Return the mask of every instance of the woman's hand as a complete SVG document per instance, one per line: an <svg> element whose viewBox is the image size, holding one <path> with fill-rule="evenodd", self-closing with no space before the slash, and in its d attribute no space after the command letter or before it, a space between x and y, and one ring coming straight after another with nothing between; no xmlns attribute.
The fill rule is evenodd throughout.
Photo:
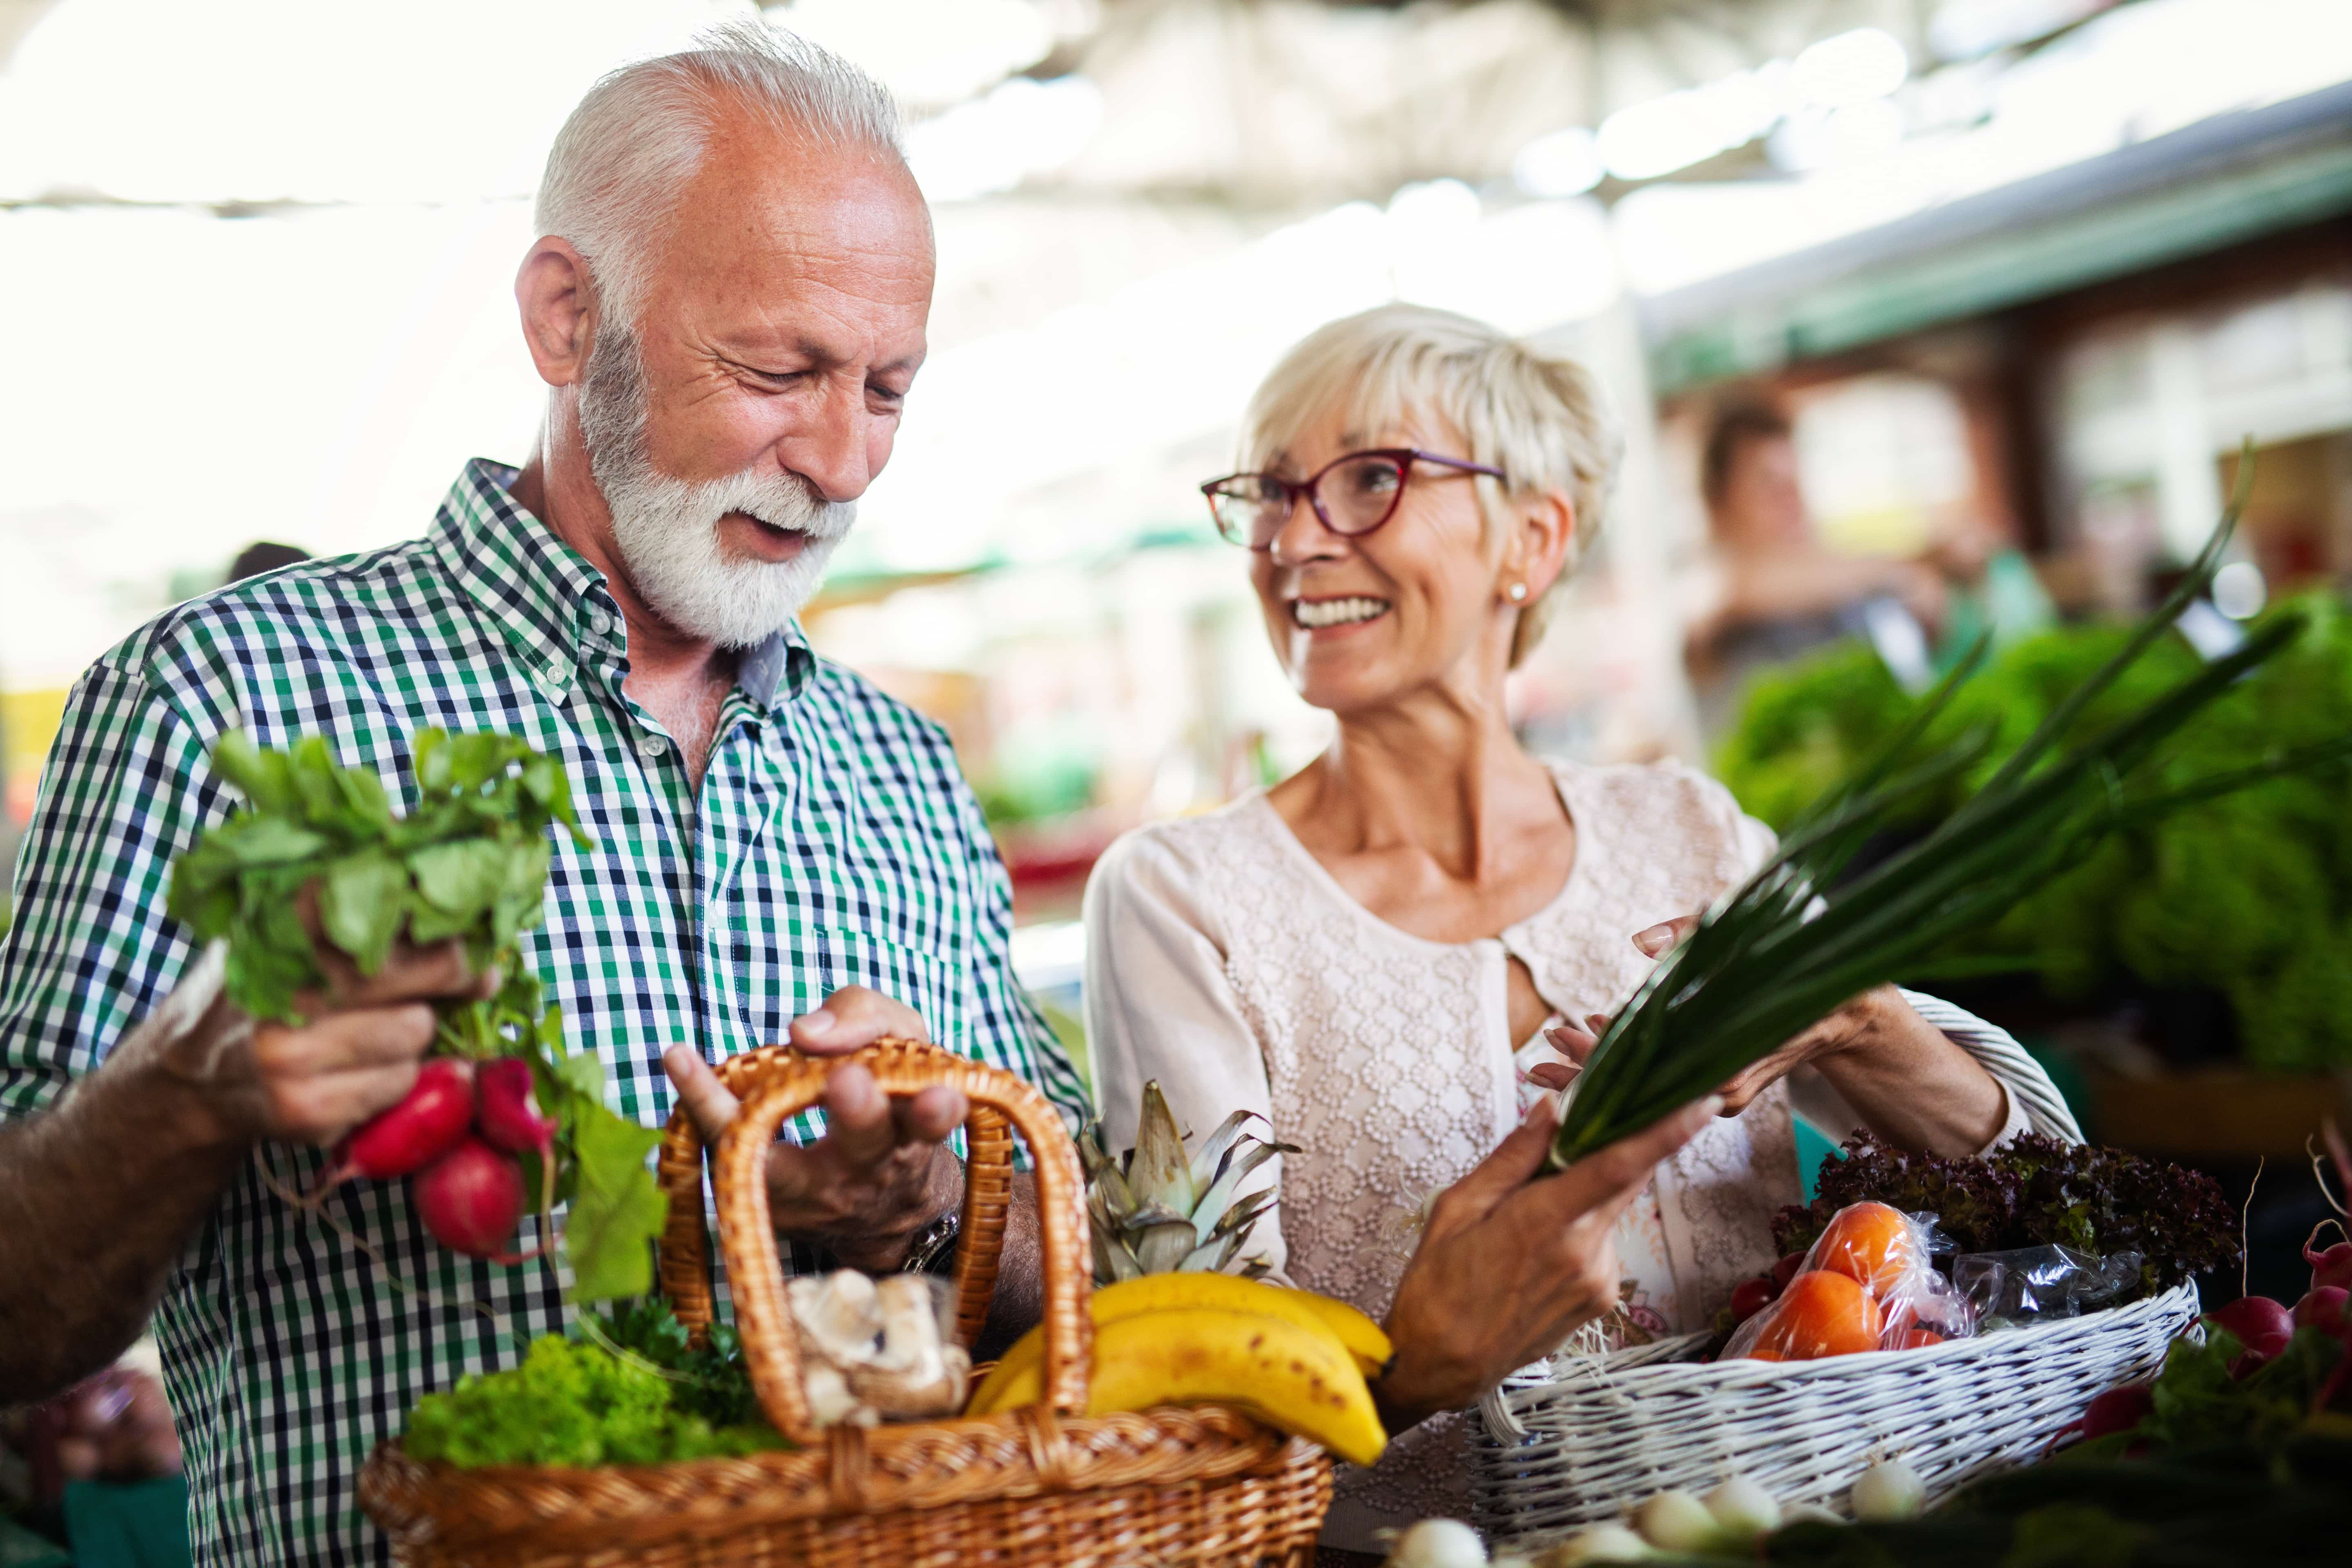
<svg viewBox="0 0 2352 1568"><path fill-rule="evenodd" d="M1391 1432L1438 1411L1470 1405L1511 1372L1551 1352L1575 1330L1615 1306L1620 1282L1613 1232L1620 1215L1647 1185L1654 1167L1693 1136L1717 1108L1712 1100L1696 1103L1551 1176L1535 1180L1557 1125L1548 1099L1478 1166L1438 1197L1419 1246L1402 1279L1386 1327L1396 1348L1395 1361L1373 1389Z"/></svg>
<svg viewBox="0 0 2352 1568"><path fill-rule="evenodd" d="M1769 1086L1801 1066L1814 1066L1874 1133L1900 1148L1948 1156L1975 1154L1999 1134L2008 1117L2007 1093L1984 1068L1918 1015L1894 985L1863 993L1739 1073L1718 1089L1723 1116L1737 1116ZM1551 1089L1565 1089L1588 1058L1611 1020L1598 1014L1588 1016L1585 1029L1561 1025L1545 1037L1576 1066L1540 1064L1528 1070L1529 1079ZM1661 959L1696 928L1697 916L1672 920L1636 933L1632 940L1645 955Z"/></svg>

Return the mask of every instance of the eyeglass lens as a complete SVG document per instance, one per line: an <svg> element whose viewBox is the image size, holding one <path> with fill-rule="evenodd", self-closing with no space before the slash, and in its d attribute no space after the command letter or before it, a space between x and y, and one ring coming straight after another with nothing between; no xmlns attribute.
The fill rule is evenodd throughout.
<svg viewBox="0 0 2352 1568"><path fill-rule="evenodd" d="M1404 466L1393 458L1367 455L1345 458L1314 481L1314 493L1328 526L1336 532L1351 535L1370 531L1385 521L1397 506L1404 483ZM1292 489L1266 476L1242 476L1212 496L1218 521L1228 537L1258 550L1269 546L1290 515Z"/></svg>

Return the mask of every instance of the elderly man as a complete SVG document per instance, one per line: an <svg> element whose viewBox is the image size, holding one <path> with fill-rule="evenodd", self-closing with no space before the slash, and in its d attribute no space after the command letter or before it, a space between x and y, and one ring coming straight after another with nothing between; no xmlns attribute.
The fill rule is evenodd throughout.
<svg viewBox="0 0 2352 1568"><path fill-rule="evenodd" d="M551 391L542 447L521 470L469 463L422 540L252 579L168 612L100 660L73 693L27 844L0 986L0 1394L39 1396L107 1362L153 1309L188 1459L200 1563L381 1561L385 1550L352 1502L357 1467L415 1400L565 1324L562 1279L545 1263L504 1268L441 1252L421 1236L399 1186L346 1188L324 1225L272 1197L262 1167L299 1183L319 1146L402 1096L432 1035L426 1001L486 984L452 948L403 952L373 981L340 972L302 1029L255 1026L222 997L220 953L197 954L163 910L170 862L236 804L206 761L211 742L235 725L274 745L310 733L404 788L410 732L424 725L517 732L566 763L593 849L558 843L543 923L524 944L573 1039L604 1059L610 1103L650 1124L678 1097L711 1130L734 1109L706 1063L774 1040L838 1053L886 1034L920 1034L1028 1077L1075 1114L1078 1081L1008 971L1006 881L941 731L810 651L793 619L890 447L924 348L933 265L929 224L881 89L823 52L746 26L606 78L576 109L552 150L517 289L526 345ZM828 1086L824 1137L806 1120L771 1162L773 1209L798 1269L833 1259L876 1271L934 1263L950 1250L961 1169L945 1144L966 1108L947 1089L894 1102L848 1066ZM1034 1312L1034 1198L1017 1195L1000 1304L1008 1329Z"/></svg>

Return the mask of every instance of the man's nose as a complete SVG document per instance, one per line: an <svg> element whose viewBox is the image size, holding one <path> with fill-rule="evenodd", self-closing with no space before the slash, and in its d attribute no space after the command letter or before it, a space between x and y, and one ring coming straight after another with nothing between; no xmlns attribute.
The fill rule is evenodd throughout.
<svg viewBox="0 0 2352 1568"><path fill-rule="evenodd" d="M803 476L829 502L856 500L869 485L880 463L870 459L876 416L867 408L863 387L829 382L820 404L780 444L783 467Z"/></svg>

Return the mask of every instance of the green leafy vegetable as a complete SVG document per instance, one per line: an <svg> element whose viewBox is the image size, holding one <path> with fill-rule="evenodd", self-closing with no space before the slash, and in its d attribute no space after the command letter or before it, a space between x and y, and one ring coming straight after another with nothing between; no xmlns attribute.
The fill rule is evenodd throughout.
<svg viewBox="0 0 2352 1568"><path fill-rule="evenodd" d="M2113 1149L2068 1145L2029 1133L1989 1155L1948 1159L1888 1148L1864 1133L1844 1144L1843 1156L1822 1161L1812 1203L1784 1208L1773 1223L1774 1239L1782 1255L1808 1248L1841 1208L1864 1200L1885 1203L1906 1212L1932 1212L1961 1253L1992 1252L2056 1243L2097 1255L2136 1250L2144 1258L2140 1279L2116 1303L2159 1292L2193 1276L2231 1268L2241 1257L2240 1219L2218 1184L2206 1173Z"/></svg>
<svg viewBox="0 0 2352 1568"><path fill-rule="evenodd" d="M667 1202L646 1171L646 1159L661 1142L662 1132L622 1119L596 1101L575 1100L570 1121L578 1178L567 1217L566 1255L575 1276L572 1294L574 1300L595 1300L642 1295L652 1287L650 1244L661 1230L667 1215Z"/></svg>
<svg viewBox="0 0 2352 1568"><path fill-rule="evenodd" d="M2268 754L2212 777L2149 787L2137 776L2182 725L2295 640L2303 623L2287 616L2257 632L2238 650L2156 688L2114 721L2084 727L2092 705L2126 677L2212 577L2243 500L2242 492L2179 585L2091 677L2079 684L1929 834L1841 885L1838 879L1864 842L1990 758L1996 735L1988 728L1937 746L1930 733L1983 657L1981 645L1899 727L1878 759L1792 822L1777 854L1748 882L1717 904L1611 1022L1582 1069L1549 1157L1558 1169L1704 1095L1862 991L1917 973L1926 958L1990 927L2020 900L2089 857L2110 830L2152 821L2185 805L2352 755L2352 733Z"/></svg>
<svg viewBox="0 0 2352 1568"><path fill-rule="evenodd" d="M255 1017L299 1022L297 995L325 985L317 942L341 952L364 975L380 971L395 942L461 941L476 971L495 968L506 977L492 998L440 1003L436 1053L478 1059L520 1056L530 1060L541 1105L557 1122L554 1173L526 1153L526 1191L571 1206L562 1235L576 1302L643 1294L651 1285L650 1245L663 1225L665 1204L645 1162L660 1133L625 1121L605 1107L604 1064L592 1053L564 1051L560 1009L545 1005L539 979L520 963L519 934L541 921L555 826L583 845L563 767L517 737L424 729L412 738L416 808L401 817L373 771L338 765L322 737L308 737L286 751L260 751L240 731L226 733L214 748L215 767L247 796L247 805L205 836L174 863L168 908L203 940L227 938L230 994ZM302 919L305 893L316 897L316 936Z"/></svg>
<svg viewBox="0 0 2352 1568"><path fill-rule="evenodd" d="M656 1295L636 1300L614 1302L610 1318L584 1314L580 1324L583 1336L618 1352L631 1354L674 1376L673 1397L680 1405L720 1426L755 1423L762 1419L737 1330L730 1324L711 1323L701 1347L692 1346L687 1328L678 1321L669 1302Z"/></svg>
<svg viewBox="0 0 2352 1568"><path fill-rule="evenodd" d="M551 1335L532 1342L521 1365L503 1372L467 1375L448 1392L425 1395L411 1412L403 1445L412 1457L468 1468L494 1465L593 1466L654 1463L720 1456L738 1456L790 1446L772 1428L750 1423L718 1426L677 1400L678 1384L643 1361Z"/></svg>
<svg viewBox="0 0 2352 1568"><path fill-rule="evenodd" d="M2205 988L2227 996L2247 1060L2277 1070L2309 1071L2352 1064L2352 780L2336 771L2277 778L2116 831L2084 860L1934 958L2032 973L2053 996L2082 999L2126 979L2165 990ZM1855 775L1916 710L1864 647L1841 647L1758 683L1740 725L1717 755L1721 774L1748 809L1778 826L1790 823L1808 802ZM2288 750L2352 732L2352 613L2333 589L2296 598L2255 624L2258 631L2290 616L2306 624L2304 636L2187 725L2148 773L2172 788ZM1994 759L2017 743L2124 644L2126 629L2100 625L2052 630L2006 651L1957 694L1929 736L1944 744L1990 724ZM2105 723L2200 662L2187 644L2170 638L2152 648L2083 718ZM1915 804L1907 826L1930 827L1958 807L1969 781L1990 775L1992 761Z"/></svg>

